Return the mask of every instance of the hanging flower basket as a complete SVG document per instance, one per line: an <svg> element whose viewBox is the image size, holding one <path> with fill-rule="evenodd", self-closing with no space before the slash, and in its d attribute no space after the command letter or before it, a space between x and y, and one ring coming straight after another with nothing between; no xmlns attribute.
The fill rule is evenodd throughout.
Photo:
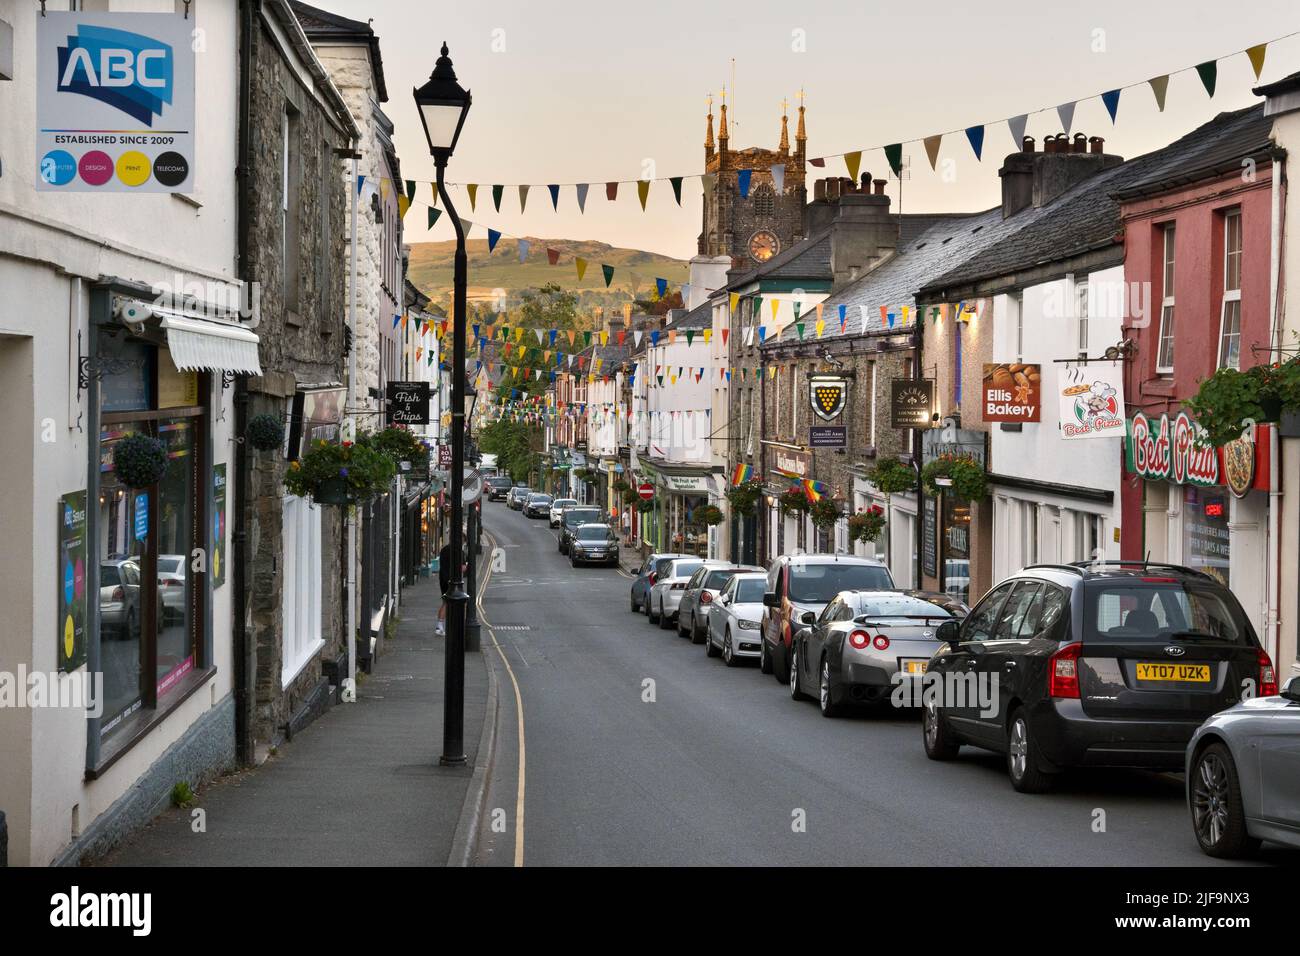
<svg viewBox="0 0 1300 956"><path fill-rule="evenodd" d="M291 463L285 478L285 486L290 493L303 497L309 496L321 504L345 504L372 497L386 491L397 470L393 459L366 442L334 442L319 440L298 460Z"/></svg>
<svg viewBox="0 0 1300 956"><path fill-rule="evenodd" d="M628 488L621 491L621 499L625 505L632 505L641 499L639 495L635 490Z"/></svg>
<svg viewBox="0 0 1300 956"><path fill-rule="evenodd" d="M1258 366L1242 371L1228 368L1220 369L1208 378L1201 381L1197 394L1184 403L1203 431L1199 435L1201 443L1222 446L1240 437L1250 424L1279 422L1285 411L1300 408L1300 359L1292 358L1286 362Z"/></svg>
<svg viewBox="0 0 1300 956"><path fill-rule="evenodd" d="M831 498L823 497L809 506L808 510L810 518L815 527L824 530L833 527L840 517L840 511L836 502Z"/></svg>
<svg viewBox="0 0 1300 956"><path fill-rule="evenodd" d="M751 479L726 489L725 494L734 511L743 516L748 516L754 514L757 502L761 498L763 491L763 482L758 479Z"/></svg>
<svg viewBox="0 0 1300 956"><path fill-rule="evenodd" d="M160 440L144 434L132 433L125 436L115 444L113 452L113 469L119 481L128 488L137 489L147 488L157 483L165 474L168 462L166 448Z"/></svg>
<svg viewBox="0 0 1300 956"><path fill-rule="evenodd" d="M631 490L631 485L625 480L621 478L613 480L612 487L613 491L620 494Z"/></svg>
<svg viewBox="0 0 1300 956"><path fill-rule="evenodd" d="M878 461L867 474L867 478L883 495L915 491L917 480L916 471L909 465L896 458L885 458Z"/></svg>
<svg viewBox="0 0 1300 956"><path fill-rule="evenodd" d="M380 431L362 436L358 443L368 446L390 458L398 470L408 470L413 473L428 475L430 449L408 428L401 426L388 426ZM401 469L401 462L409 462L409 469Z"/></svg>
<svg viewBox="0 0 1300 956"><path fill-rule="evenodd" d="M779 501L781 513L787 515L795 513L805 513L809 511L810 503L802 488L793 486L781 494Z"/></svg>
<svg viewBox="0 0 1300 956"><path fill-rule="evenodd" d="M725 517L721 509L713 505L704 505L694 509L693 513L693 519L698 522L708 526L715 526L721 523Z"/></svg>
<svg viewBox="0 0 1300 956"><path fill-rule="evenodd" d="M655 502L654 499L639 499L636 504L636 509L641 513L645 514L653 510L655 506Z"/></svg>
<svg viewBox="0 0 1300 956"><path fill-rule="evenodd" d="M262 413L252 417L245 426L245 438L252 448L262 451L269 451L282 447L285 435L283 425L279 417L268 413Z"/></svg>
<svg viewBox="0 0 1300 956"><path fill-rule="evenodd" d="M887 523L883 508L877 505L873 505L849 517L847 521L850 541L875 541L883 532Z"/></svg>
<svg viewBox="0 0 1300 956"><path fill-rule="evenodd" d="M943 455L928 463L922 470L922 482L927 492L934 497L944 491L961 500L969 502L983 499L987 493L987 476L983 466L970 457Z"/></svg>

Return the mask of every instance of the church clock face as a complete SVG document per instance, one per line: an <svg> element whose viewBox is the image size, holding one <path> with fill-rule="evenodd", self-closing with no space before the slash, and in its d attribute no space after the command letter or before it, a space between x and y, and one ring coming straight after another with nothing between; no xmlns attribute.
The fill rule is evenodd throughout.
<svg viewBox="0 0 1300 956"><path fill-rule="evenodd" d="M755 233L750 239L748 245L748 251L751 258L758 262L765 262L770 259L780 251L780 242L776 235L766 230L762 230Z"/></svg>

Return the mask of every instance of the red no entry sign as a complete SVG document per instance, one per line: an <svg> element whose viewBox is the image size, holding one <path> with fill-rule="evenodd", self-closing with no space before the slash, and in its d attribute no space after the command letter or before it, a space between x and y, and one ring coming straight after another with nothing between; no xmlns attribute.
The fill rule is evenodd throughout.
<svg viewBox="0 0 1300 956"><path fill-rule="evenodd" d="M637 489L639 496L645 500L651 500L654 496L654 485L648 482L640 484Z"/></svg>

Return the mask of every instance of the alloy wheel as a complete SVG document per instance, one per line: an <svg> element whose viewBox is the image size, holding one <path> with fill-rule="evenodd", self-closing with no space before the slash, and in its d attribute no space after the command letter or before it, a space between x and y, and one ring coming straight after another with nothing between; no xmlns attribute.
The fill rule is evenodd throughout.
<svg viewBox="0 0 1300 956"><path fill-rule="evenodd" d="M939 720L937 704L934 700L925 701L923 716L923 731L926 743L930 750L936 750L939 730Z"/></svg>
<svg viewBox="0 0 1300 956"><path fill-rule="evenodd" d="M821 670L819 692L819 701L821 708L824 712L830 709L830 690L829 667L828 662L823 661Z"/></svg>
<svg viewBox="0 0 1300 956"><path fill-rule="evenodd" d="M1025 722L1023 717L1017 717L1014 721L1012 726L1009 745L1011 771L1015 779L1020 779L1024 777L1028 759L1028 736Z"/></svg>
<svg viewBox="0 0 1300 956"><path fill-rule="evenodd" d="M1202 843L1209 847L1218 845L1227 829L1228 823L1230 793L1227 768L1216 753L1207 752L1200 760L1194 776L1192 799L1194 825Z"/></svg>
<svg viewBox="0 0 1300 956"><path fill-rule="evenodd" d="M789 664L789 678L790 694L793 699L799 699L800 695L798 672L799 663L797 647L792 644L791 648Z"/></svg>
<svg viewBox="0 0 1300 956"><path fill-rule="evenodd" d="M724 638L724 641L722 654L724 662L729 666L733 666L734 658L733 644L729 629Z"/></svg>

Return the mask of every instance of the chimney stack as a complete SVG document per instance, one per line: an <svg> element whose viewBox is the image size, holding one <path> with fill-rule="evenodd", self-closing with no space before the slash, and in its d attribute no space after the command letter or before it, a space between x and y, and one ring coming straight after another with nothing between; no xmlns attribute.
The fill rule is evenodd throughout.
<svg viewBox="0 0 1300 956"><path fill-rule="evenodd" d="M1044 139L1042 152L1034 153L1034 138L1023 137L1021 152L1008 155L999 174L1002 179L1003 218L1007 218L1030 206L1040 207L1050 202L1076 184L1096 173L1122 163L1122 157L1104 154L1104 139L1079 132L1071 137L1064 133L1048 136Z"/></svg>

